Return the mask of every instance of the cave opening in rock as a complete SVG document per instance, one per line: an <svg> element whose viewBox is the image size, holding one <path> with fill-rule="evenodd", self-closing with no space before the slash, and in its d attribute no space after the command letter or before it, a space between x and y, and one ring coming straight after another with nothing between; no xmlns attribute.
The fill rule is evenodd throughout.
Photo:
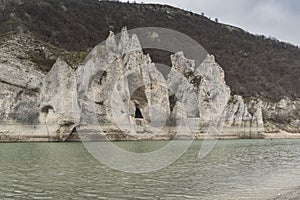
<svg viewBox="0 0 300 200"><path fill-rule="evenodd" d="M140 109L137 107L136 106L135 114L135 118L138 119L143 119L143 116Z"/></svg>
<svg viewBox="0 0 300 200"><path fill-rule="evenodd" d="M42 113L44 113L48 114L49 112L49 110L54 110L54 108L52 106L48 105L46 106L44 106L41 110Z"/></svg>

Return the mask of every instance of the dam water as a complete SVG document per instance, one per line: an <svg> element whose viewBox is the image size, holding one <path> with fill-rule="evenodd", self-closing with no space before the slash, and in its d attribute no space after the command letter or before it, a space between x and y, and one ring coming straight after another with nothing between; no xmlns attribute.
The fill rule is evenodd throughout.
<svg viewBox="0 0 300 200"><path fill-rule="evenodd" d="M225 199L273 199L291 191L300 186L300 140L279 139L281 140L229 140L219 141L210 154L201 160L197 158L202 141L195 141L187 152L173 164L161 170L145 174L131 174L113 170L97 161L84 147L82 143L7 143L0 144L0 199L136 199ZM168 143L163 141L144 141L142 142L117 142L116 145L125 149L136 152L143 152L152 151Z"/></svg>

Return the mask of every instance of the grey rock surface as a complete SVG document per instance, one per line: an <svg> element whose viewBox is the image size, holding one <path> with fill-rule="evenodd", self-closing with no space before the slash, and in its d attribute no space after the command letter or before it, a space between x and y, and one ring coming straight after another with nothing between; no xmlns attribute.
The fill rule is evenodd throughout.
<svg viewBox="0 0 300 200"><path fill-rule="evenodd" d="M191 138L190 131L197 138L206 138L205 134L210 130L211 137L231 138L249 138L280 137L299 136L300 122L300 100L292 101L286 97L279 102L267 102L260 99L231 96L230 88L226 85L224 71L216 62L213 55L208 55L200 66L196 66L195 61L185 58L184 53L179 52L171 56L172 68L169 73L165 76L159 71L149 56L144 54L137 35L129 35L126 28L123 28L119 42L111 31L105 43L95 47L86 58L84 62L75 69L59 58L47 74L40 72L35 64L22 58L22 52L19 47L21 38L15 37L0 47L0 71L0 141L61 141L72 140L105 138L120 140L153 139L172 139L177 133L177 138Z"/></svg>
<svg viewBox="0 0 300 200"><path fill-rule="evenodd" d="M77 100L78 99L77 92L77 85L75 73L73 69L66 63L59 58L50 71L46 76L43 81L43 86L41 90L40 103L40 116L39 121L41 125L58 125L55 136L60 140L65 141L73 131L75 127L79 124L80 120L80 109Z"/></svg>

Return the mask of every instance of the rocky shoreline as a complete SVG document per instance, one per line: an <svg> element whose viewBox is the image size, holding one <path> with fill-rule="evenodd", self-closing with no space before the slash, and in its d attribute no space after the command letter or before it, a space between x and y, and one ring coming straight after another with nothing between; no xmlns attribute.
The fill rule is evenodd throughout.
<svg viewBox="0 0 300 200"><path fill-rule="evenodd" d="M75 131L65 139L61 138L59 132L55 135L51 134L51 129L55 129L58 127L56 126L51 127L47 126L22 126L22 125L18 127L12 125L10 131L7 127L0 126L0 143L14 142L86 142L109 141L153 141L176 140L204 140L208 139L219 140L250 139L300 139L300 133L286 133L288 132L262 134L256 135L237 135L235 132L219 133L193 131L185 134L181 133L163 131L159 133L155 134L149 133L127 134L119 130L115 130L111 131L107 130L103 131L103 127L96 127L94 126L90 129L83 128L79 133ZM48 134L40 134L40 132L48 132ZM20 130L16 132L16 127ZM95 132L96 128L100 131ZM15 133L19 132L19 134Z"/></svg>

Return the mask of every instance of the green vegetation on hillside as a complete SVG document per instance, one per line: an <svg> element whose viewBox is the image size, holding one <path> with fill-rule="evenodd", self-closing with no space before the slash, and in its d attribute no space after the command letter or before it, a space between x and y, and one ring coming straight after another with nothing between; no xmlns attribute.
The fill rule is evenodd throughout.
<svg viewBox="0 0 300 200"><path fill-rule="evenodd" d="M173 29L188 35L197 41L210 53L214 54L217 61L225 71L227 84L231 87L232 93L246 96L254 96L276 101L285 96L292 98L300 98L300 49L293 45L281 42L275 39L253 35L237 28L214 22L203 16L192 13L168 6L161 5L134 4L91 0L8 0L0 13L0 35L15 30L19 25L34 34L36 38L69 52L79 52L74 54L74 58L78 63L90 48L105 40L110 29L117 34L124 25L129 29L139 27L161 27ZM162 54L158 51L148 51L154 61L170 64L169 53Z"/></svg>

